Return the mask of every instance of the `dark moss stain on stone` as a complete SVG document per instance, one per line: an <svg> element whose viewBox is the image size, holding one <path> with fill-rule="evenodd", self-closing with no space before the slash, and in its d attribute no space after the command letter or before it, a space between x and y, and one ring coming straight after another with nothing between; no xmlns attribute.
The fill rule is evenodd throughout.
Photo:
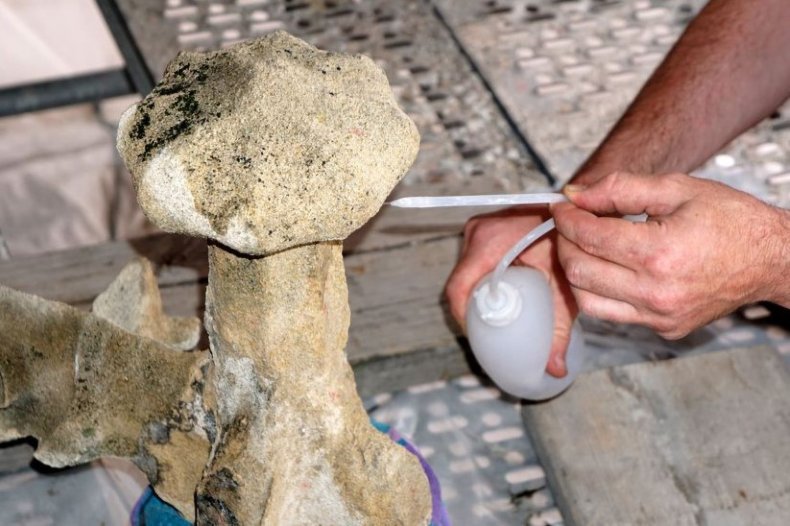
<svg viewBox="0 0 790 526"><path fill-rule="evenodd" d="M159 96L170 95L178 93L184 90L187 84L184 83L174 83L170 85L161 85L152 90L152 93Z"/></svg>
<svg viewBox="0 0 790 526"><path fill-rule="evenodd" d="M141 103L135 115L136 121L131 128L130 137L144 142L138 155L141 161L147 160L156 152L179 137L192 132L196 126L206 124L209 120L221 118L222 112L214 108L209 111L204 110L200 90L212 83L220 85L223 81L223 69L215 57L197 65L177 61L166 71L163 79ZM181 55L180 60L189 60L189 55Z"/></svg>
<svg viewBox="0 0 790 526"><path fill-rule="evenodd" d="M148 433L151 440L154 444L167 444L170 440L170 428L166 425L160 422L151 422L148 427Z"/></svg>
<svg viewBox="0 0 790 526"><path fill-rule="evenodd" d="M209 443L213 444L216 439L217 435L217 430L216 417L213 411L207 411L204 418L203 427L206 433Z"/></svg>
<svg viewBox="0 0 790 526"><path fill-rule="evenodd" d="M199 128L212 126L212 121L232 114L235 110L236 100L228 97L229 88L241 94L247 91L247 86L253 79L254 72L247 63L239 60L229 53L221 51L208 55L187 55L187 59L196 61L182 74L191 81L188 88L174 98L163 98L181 119L169 128L164 130L158 142L144 147L143 155L149 156L168 143ZM188 183L193 190L197 210L210 222L212 229L221 235L227 232L230 222L254 197L251 192L239 193L234 190L243 185L255 165L256 152L242 150L229 155L224 151L197 151L185 161L184 167L189 174ZM243 170L229 169L231 163L237 163ZM244 137L239 137L240 144L248 144ZM250 179L249 184L256 180Z"/></svg>
<svg viewBox="0 0 790 526"><path fill-rule="evenodd" d="M236 155L234 158L235 161L240 164L243 168L248 169L252 167L252 159L243 155Z"/></svg>
<svg viewBox="0 0 790 526"><path fill-rule="evenodd" d="M153 152L157 151L167 144L171 142L181 135L190 131L193 125L193 123L185 119L178 122L174 125L168 128L157 138L146 143L141 158L144 159L148 159Z"/></svg>
<svg viewBox="0 0 790 526"><path fill-rule="evenodd" d="M146 130L150 125L151 121L149 112L144 112L138 120L133 127L131 132L131 136L136 139L141 139L145 136Z"/></svg>
<svg viewBox="0 0 790 526"><path fill-rule="evenodd" d="M192 89L183 92L178 95L173 106L178 111L182 113L187 118L197 118L200 108L200 106L196 98L196 90Z"/></svg>
<svg viewBox="0 0 790 526"><path fill-rule="evenodd" d="M209 65L204 63L199 66L195 74L195 78L197 82L202 83L209 79Z"/></svg>
<svg viewBox="0 0 790 526"><path fill-rule="evenodd" d="M198 394L202 395L204 391L204 381L194 380L191 385L191 388Z"/></svg>
<svg viewBox="0 0 790 526"><path fill-rule="evenodd" d="M132 459L133 463L144 473L152 485L156 485L159 481L159 468L157 460L154 458L146 448L142 447L138 455Z"/></svg>
<svg viewBox="0 0 790 526"><path fill-rule="evenodd" d="M197 509L196 526L240 526L240 522L227 504L222 500L210 494L204 493L196 495L196 505Z"/></svg>
<svg viewBox="0 0 790 526"><path fill-rule="evenodd" d="M190 68L190 64L189 63L185 63L176 68L173 72L173 76L179 78L183 78Z"/></svg>
<svg viewBox="0 0 790 526"><path fill-rule="evenodd" d="M212 485L218 489L224 489L234 491L238 489L239 485L234 479L232 472L227 468L223 468L213 475L212 480Z"/></svg>

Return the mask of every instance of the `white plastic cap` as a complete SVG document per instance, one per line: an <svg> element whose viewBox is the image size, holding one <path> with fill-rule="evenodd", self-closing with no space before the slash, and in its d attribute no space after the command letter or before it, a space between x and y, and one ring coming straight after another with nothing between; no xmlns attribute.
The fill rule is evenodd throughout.
<svg viewBox="0 0 790 526"><path fill-rule="evenodd" d="M520 316L522 309L522 299L516 288L507 282L501 281L497 285L496 290L492 290L489 282L484 283L474 294L475 305L478 311L480 319L489 325L497 327L506 326L513 322Z"/></svg>

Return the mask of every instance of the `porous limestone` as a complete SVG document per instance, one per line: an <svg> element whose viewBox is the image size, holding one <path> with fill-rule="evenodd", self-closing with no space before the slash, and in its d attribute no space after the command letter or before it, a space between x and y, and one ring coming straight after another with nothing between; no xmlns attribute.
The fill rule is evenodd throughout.
<svg viewBox="0 0 790 526"><path fill-rule="evenodd" d="M196 347L200 338L201 324L198 317L170 317L164 314L160 293L151 262L144 258L137 258L126 265L111 285L93 301L92 311L95 315L108 321L129 332L150 338L169 345L178 350L190 350Z"/></svg>
<svg viewBox="0 0 790 526"><path fill-rule="evenodd" d="M121 119L118 146L132 173L144 212L162 228L210 238L205 323L212 353L192 351L198 336L196 321L165 316L153 271L147 260L134 260L94 303L93 314L0 287L0 442L33 435L40 441L35 457L52 466L72 465L107 455L131 458L146 474L159 495L199 525L258 526L316 525L425 526L430 520L432 501L427 479L418 459L372 426L356 392L353 373L344 353L350 317L341 241L373 215L415 158L419 140L415 126L395 104L384 73L368 58L322 52L284 33L275 34L213 53L181 53L169 67L162 83Z"/></svg>
<svg viewBox="0 0 790 526"><path fill-rule="evenodd" d="M265 37L211 53L182 52L168 67L160 84L143 100L126 111L120 122L118 148L133 176L139 200L149 218L162 229L215 239L241 253L263 255L306 243L343 239L373 216L390 191L412 163L420 144L416 126L398 107L382 69L366 56L324 52L280 31Z"/></svg>
<svg viewBox="0 0 790 526"><path fill-rule="evenodd" d="M154 223L167 230L210 238L205 324L213 360L212 390L216 395L217 429L208 463L196 493L197 525L425 525L430 521L431 499L427 479L417 458L372 427L357 395L353 375L344 352L350 319L341 240L365 223L378 209L415 158L420 140L416 128L395 102L383 71L368 58L323 52L280 31L260 39L210 53L181 53L170 65L161 84L139 104L127 111L119 127L118 147L133 176L143 210Z"/></svg>
<svg viewBox="0 0 790 526"><path fill-rule="evenodd" d="M0 286L0 443L31 435L39 441L34 457L49 466L62 467L85 463L103 456L123 457L132 460L144 471L159 494L182 510L187 517L194 517L193 494L208 458L214 431L210 424L215 418L211 398L204 395L206 376L212 374L207 352L181 352L164 343L128 332L100 317L57 302L49 301Z"/></svg>

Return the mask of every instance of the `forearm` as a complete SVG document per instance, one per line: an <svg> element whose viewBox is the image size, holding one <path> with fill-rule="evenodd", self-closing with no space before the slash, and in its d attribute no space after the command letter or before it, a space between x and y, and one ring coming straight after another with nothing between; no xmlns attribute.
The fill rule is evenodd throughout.
<svg viewBox="0 0 790 526"><path fill-rule="evenodd" d="M689 172L701 164L729 141L768 115L790 95L790 2L783 0L712 0L690 25L664 61L648 81L630 107L574 178L574 183L589 183L613 171L648 173Z"/></svg>

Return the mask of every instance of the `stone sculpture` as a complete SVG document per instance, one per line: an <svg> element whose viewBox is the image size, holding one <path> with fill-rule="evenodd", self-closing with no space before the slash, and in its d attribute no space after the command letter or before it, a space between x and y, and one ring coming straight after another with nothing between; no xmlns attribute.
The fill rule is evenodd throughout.
<svg viewBox="0 0 790 526"><path fill-rule="evenodd" d="M158 493L199 524L254 525L313 524L426 525L431 517L431 499L427 481L417 458L372 428L356 392L352 373L343 351L350 321L341 240L370 219L415 158L420 140L414 124L396 105L383 71L367 58L322 52L280 31L220 52L180 54L168 67L163 80L149 96L123 114L117 145L133 176L140 203L149 218L165 230L208 237L210 267L205 319L212 354L180 351L191 344L192 321L162 319L160 302L139 300L129 309L117 303L127 296L119 282L97 299L94 315L0 288L0 364L6 409L0 412L0 439L34 434L41 441L36 457L54 465L69 465L107 454L130 457L145 470ZM138 298L151 297L150 267L138 262L121 279L140 287ZM61 390L69 394L52 417L44 406L57 400ZM112 400L102 400L115 382L127 382ZM52 370L53 382L35 381L33 376ZM32 328L48 328L48 336L35 341ZM104 411L84 412L97 403Z"/></svg>

